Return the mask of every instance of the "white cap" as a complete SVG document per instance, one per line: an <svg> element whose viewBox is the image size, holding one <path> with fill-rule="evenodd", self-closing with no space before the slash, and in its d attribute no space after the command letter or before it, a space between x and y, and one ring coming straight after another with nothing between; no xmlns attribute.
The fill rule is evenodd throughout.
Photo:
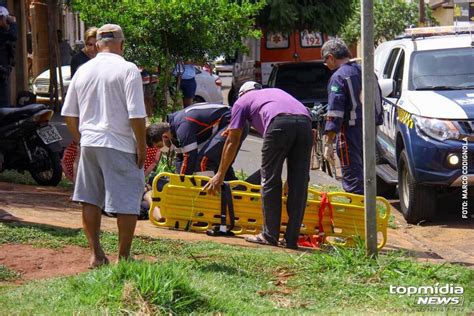
<svg viewBox="0 0 474 316"><path fill-rule="evenodd" d="M241 96L249 91L258 89L262 89L262 85L260 83L253 81L247 81L240 87L238 96L240 97Z"/></svg>
<svg viewBox="0 0 474 316"><path fill-rule="evenodd" d="M9 16L9 12L5 7L1 6L0 7L0 16Z"/></svg>

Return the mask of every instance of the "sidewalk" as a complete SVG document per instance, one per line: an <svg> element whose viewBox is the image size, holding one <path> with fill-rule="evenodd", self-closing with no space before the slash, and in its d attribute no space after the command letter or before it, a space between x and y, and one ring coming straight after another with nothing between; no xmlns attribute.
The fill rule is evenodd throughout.
<svg viewBox="0 0 474 316"><path fill-rule="evenodd" d="M0 182L0 217L0 221L7 220L9 215L18 218L20 222L42 224L77 229L82 227L81 209L78 205L68 201L72 192L58 188L51 188L12 184ZM452 258L443 258L432 251L430 246L407 233L406 229L388 229L388 244L382 251L397 250L404 250L408 255L416 258L421 261L439 262L454 261L469 265L474 265L474 258L469 256ZM154 226L148 221L139 221L136 230L136 235L147 236L155 238L166 238L187 241L211 241L224 244L251 247L260 247L244 241L244 236L228 237L211 237L201 233L186 232L160 228ZM116 219L103 216L102 221L102 229L106 231L117 232ZM291 251L280 248L274 248L283 251Z"/></svg>

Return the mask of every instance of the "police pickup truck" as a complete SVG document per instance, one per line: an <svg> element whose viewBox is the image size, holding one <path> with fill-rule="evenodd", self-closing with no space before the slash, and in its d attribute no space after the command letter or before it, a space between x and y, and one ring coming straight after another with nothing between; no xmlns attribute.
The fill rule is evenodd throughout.
<svg viewBox="0 0 474 316"><path fill-rule="evenodd" d="M429 220L434 216L437 206L437 198L446 196L453 201L452 206L461 201L467 208L468 199L473 200L468 204L473 208L474 174L474 36L470 35L474 28L469 26L459 27L445 27L419 28L406 30L406 36L380 44L375 51L375 69L382 92L383 99L384 123L379 128L377 135L377 180L378 194L387 196L395 192L396 185L398 185L401 210L408 223L417 223L423 220Z"/></svg>

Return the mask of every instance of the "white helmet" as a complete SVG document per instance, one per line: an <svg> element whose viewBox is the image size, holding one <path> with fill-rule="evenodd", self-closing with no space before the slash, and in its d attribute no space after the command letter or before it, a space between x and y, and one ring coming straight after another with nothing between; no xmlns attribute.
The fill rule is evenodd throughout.
<svg viewBox="0 0 474 316"><path fill-rule="evenodd" d="M8 16L9 14L9 12L5 7L1 6L0 7L0 16Z"/></svg>
<svg viewBox="0 0 474 316"><path fill-rule="evenodd" d="M247 81L240 87L238 95L240 97L249 91L258 89L262 89L262 85L261 84L254 81Z"/></svg>

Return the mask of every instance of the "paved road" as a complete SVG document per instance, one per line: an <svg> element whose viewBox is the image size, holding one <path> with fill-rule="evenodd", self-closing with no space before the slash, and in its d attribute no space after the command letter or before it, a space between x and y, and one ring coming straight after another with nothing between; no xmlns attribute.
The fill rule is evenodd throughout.
<svg viewBox="0 0 474 316"><path fill-rule="evenodd" d="M225 104L228 104L228 94L231 87L232 80L232 76L231 73L226 73L220 75L222 82L222 89L224 101Z"/></svg>
<svg viewBox="0 0 474 316"><path fill-rule="evenodd" d="M248 175L259 169L261 162L261 156L262 138L255 133L251 133L246 139L243 144L238 154L233 166L236 172L242 170ZM325 173L318 170L312 170L310 173L310 180L311 184L317 185L321 185L340 186L340 183L335 179L330 177ZM286 179L286 163L283 172L283 178Z"/></svg>

